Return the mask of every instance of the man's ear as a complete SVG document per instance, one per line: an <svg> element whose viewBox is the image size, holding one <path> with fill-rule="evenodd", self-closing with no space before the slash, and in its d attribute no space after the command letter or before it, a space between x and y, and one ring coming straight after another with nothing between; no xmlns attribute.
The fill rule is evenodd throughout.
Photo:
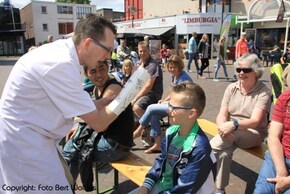
<svg viewBox="0 0 290 194"><path fill-rule="evenodd" d="M92 41L90 38L86 38L84 41L84 44L83 42L85 50L89 50L88 49Z"/></svg>

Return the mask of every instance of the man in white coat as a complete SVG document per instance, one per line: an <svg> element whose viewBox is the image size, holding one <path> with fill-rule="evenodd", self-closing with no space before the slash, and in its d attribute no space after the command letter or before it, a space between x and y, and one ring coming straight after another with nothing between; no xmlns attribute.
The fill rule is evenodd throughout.
<svg viewBox="0 0 290 194"><path fill-rule="evenodd" d="M72 38L56 41L37 48L21 57L15 65L6 83L0 102L0 193L59 193L63 194L72 193L71 187L65 175L65 171L58 154L57 143L73 127L73 118L77 115L97 131L103 131L117 116L111 109L106 106L113 98L98 102L91 101L90 96L82 89L81 76L82 65L93 67L98 65L99 61L104 61L110 58L111 51L114 47L114 40L116 36L116 28L112 23L93 14L89 14L79 20Z"/></svg>

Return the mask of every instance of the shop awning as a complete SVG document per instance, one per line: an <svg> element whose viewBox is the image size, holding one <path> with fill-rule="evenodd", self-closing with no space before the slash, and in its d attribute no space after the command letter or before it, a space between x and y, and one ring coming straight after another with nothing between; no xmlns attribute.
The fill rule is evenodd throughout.
<svg viewBox="0 0 290 194"><path fill-rule="evenodd" d="M150 35L159 36L165 33L175 27L176 26L171 26L169 27L164 27L152 28L140 29L140 32L143 34Z"/></svg>
<svg viewBox="0 0 290 194"><path fill-rule="evenodd" d="M168 26L170 27L166 27L150 28L137 29L131 28L125 29L121 29L117 31L119 35L120 33L121 35L119 36L123 36L123 34L135 34L135 35L139 34L146 35L150 35L159 36L165 33L175 27L176 26Z"/></svg>

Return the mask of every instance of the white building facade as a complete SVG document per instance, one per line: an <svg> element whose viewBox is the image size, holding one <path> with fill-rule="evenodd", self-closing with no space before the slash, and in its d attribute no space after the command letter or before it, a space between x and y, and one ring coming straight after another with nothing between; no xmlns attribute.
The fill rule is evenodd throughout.
<svg viewBox="0 0 290 194"><path fill-rule="evenodd" d="M53 36L55 40L61 38L65 35L70 33L74 31L76 24L80 17L89 13L96 13L96 6L94 5L66 3L47 2L41 1L33 1L20 9L20 14L21 20L24 25L26 30L25 37L27 41L27 47L35 45L38 46L46 42L49 35Z"/></svg>

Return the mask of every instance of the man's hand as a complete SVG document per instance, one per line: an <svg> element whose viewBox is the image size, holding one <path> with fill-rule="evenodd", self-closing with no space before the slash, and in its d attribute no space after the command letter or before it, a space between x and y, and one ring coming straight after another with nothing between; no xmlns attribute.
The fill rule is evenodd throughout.
<svg viewBox="0 0 290 194"><path fill-rule="evenodd" d="M280 194L287 190L289 188L290 184L290 177L288 176L284 177L280 177L272 178L267 178L267 181L275 184L275 194Z"/></svg>

